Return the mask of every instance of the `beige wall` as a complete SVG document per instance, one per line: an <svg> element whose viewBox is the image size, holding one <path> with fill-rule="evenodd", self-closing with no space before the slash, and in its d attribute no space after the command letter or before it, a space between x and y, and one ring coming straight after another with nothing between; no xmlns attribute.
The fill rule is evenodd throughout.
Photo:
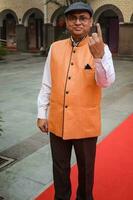
<svg viewBox="0 0 133 200"><path fill-rule="evenodd" d="M130 22L130 19L133 13L133 0L92 0L91 3L92 6L94 10L94 12L100 7L107 4L111 4L114 5L120 9L122 13L124 18L124 22ZM48 21L50 22L51 17L54 12L58 7L59 6L52 4L54 3L52 3L48 5ZM59 2L64 2L63 0ZM88 1L89 3L89 0Z"/></svg>
<svg viewBox="0 0 133 200"><path fill-rule="evenodd" d="M53 3L50 3L46 6L44 6L44 4L45 0L0 0L0 11L2 11L6 9L10 9L14 11L18 17L18 18L22 18L25 12L31 8L37 8L44 12L45 20L45 22L50 22L51 17L55 10L59 8L58 6ZM95 11L100 7L103 5L107 4L111 4L114 5L120 9L122 13L124 18L124 22L129 22L131 17L133 13L133 0L92 0L91 3L94 10ZM65 3L65 0L59 0L59 2L63 4L64 1ZM46 12L46 7L48 8L47 13ZM89 3L89 0L88 1Z"/></svg>
<svg viewBox="0 0 133 200"><path fill-rule="evenodd" d="M124 22L129 22L131 17L133 13L133 0L93 0L92 2L92 6L95 12L97 8L101 7L101 6L106 4L110 4L114 5L120 9L122 13L124 18Z"/></svg>
<svg viewBox="0 0 133 200"><path fill-rule="evenodd" d="M37 8L41 10L43 13L44 11L44 0L0 0L0 12L6 9L10 9L14 11L16 14L18 18L23 18L24 13L28 10L32 8Z"/></svg>
<svg viewBox="0 0 133 200"><path fill-rule="evenodd" d="M58 10L59 6L54 4L55 3L49 3L48 6L48 22L52 21L51 20L52 15L56 10L57 8ZM63 0L58 0L59 3L64 4L65 4L65 1Z"/></svg>
<svg viewBox="0 0 133 200"><path fill-rule="evenodd" d="M132 46L132 32L133 30L132 23L129 24L131 17L133 14L133 0L88 0L89 3L90 1L95 12L99 8L103 6L107 7L107 5L112 5L117 7L121 12L123 16L124 20L125 23L120 24L119 35L119 47L121 47L122 48L118 51L122 54L132 54L133 51ZM9 9L16 13L18 19L22 19L24 15L29 9L36 8L38 9L44 13L44 23L51 22L51 18L53 14L60 7L53 3L49 3L48 5L45 4L46 0L0 0L0 12ZM26 32L27 20L30 15L29 11L29 15L25 16L24 21L24 26L16 26L22 28L22 31L17 31L18 46L20 50L21 49L25 50L28 43L27 40ZM43 31L44 39L43 44L47 43L49 47L49 45L53 40L54 42L54 28L49 25L44 25L45 28L41 31ZM64 0L59 0L62 4L66 1ZM1 17L0 24L0 26L2 22L2 18ZM22 23L21 20L19 20L20 25ZM23 48L22 49L23 42L25 47ZM126 47L129 47L128 52L127 51ZM23 40L21 42L21 36ZM97 15L97 11L96 14L98 18L99 16ZM100 11L99 14L101 14Z"/></svg>

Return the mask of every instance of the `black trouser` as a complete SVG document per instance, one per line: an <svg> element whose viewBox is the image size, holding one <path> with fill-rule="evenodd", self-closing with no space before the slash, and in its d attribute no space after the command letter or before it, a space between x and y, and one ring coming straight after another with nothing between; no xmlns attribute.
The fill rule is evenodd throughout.
<svg viewBox="0 0 133 200"><path fill-rule="evenodd" d="M62 138L58 137L51 133L50 134L50 139L52 155L53 163L53 173L55 192L55 200L70 200L71 192L70 171L70 162L71 156L72 146L74 146L74 148L76 156L78 168L78 182L77 195L76 200L94 200L93 197L92 193L94 178L94 167L95 159L96 147L97 137L81 139L63 140Z"/></svg>

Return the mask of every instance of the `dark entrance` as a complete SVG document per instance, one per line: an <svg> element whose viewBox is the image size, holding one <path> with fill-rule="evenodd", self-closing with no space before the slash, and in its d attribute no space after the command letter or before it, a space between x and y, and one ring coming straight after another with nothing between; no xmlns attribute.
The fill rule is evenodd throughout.
<svg viewBox="0 0 133 200"><path fill-rule="evenodd" d="M55 33L55 40L58 40L63 39L67 37L66 26L65 19L64 15L59 15L56 20Z"/></svg>
<svg viewBox="0 0 133 200"><path fill-rule="evenodd" d="M117 15L114 11L110 10L107 10L103 12L100 16L98 20L98 21L101 25L102 30L103 34L103 38L105 43L107 43L112 53L118 53L118 49L119 33L119 19Z"/></svg>
<svg viewBox="0 0 133 200"><path fill-rule="evenodd" d="M32 50L40 49L41 46L43 46L43 21L42 17L38 14L33 13L33 15L32 13L29 17L28 24L28 47L31 51Z"/></svg>
<svg viewBox="0 0 133 200"><path fill-rule="evenodd" d="M7 47L12 49L15 48L16 50L16 21L13 15L9 13L10 14L6 14L5 18L3 20L3 26L1 34L1 38L7 41Z"/></svg>

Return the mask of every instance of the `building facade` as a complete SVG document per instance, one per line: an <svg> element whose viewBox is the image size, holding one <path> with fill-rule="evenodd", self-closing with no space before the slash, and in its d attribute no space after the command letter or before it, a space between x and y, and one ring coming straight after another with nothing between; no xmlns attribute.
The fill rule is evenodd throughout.
<svg viewBox="0 0 133 200"><path fill-rule="evenodd" d="M65 20L63 14L63 12L66 6L61 7L51 2L46 5L46 0L0 0L0 39L7 40L7 47L10 49L15 49L23 51L32 51L40 49L41 47L48 48L53 41L63 38L66 33ZM133 44L132 40L133 30L133 0L88 0L91 4L94 10L94 22L98 22L101 24L103 35L104 40L109 46L113 54L128 55L133 56ZM65 0L59 0L58 2L65 6Z"/></svg>
<svg viewBox="0 0 133 200"><path fill-rule="evenodd" d="M21 50L23 51L33 49L31 50L38 49L42 46L43 46L43 35L44 15L44 5L43 1L39 0L0 0L0 38L6 40L7 42L7 46L8 48Z"/></svg>

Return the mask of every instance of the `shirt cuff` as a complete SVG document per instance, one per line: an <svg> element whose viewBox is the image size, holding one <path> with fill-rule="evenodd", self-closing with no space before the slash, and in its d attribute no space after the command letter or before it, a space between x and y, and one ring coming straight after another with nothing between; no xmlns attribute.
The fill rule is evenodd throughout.
<svg viewBox="0 0 133 200"><path fill-rule="evenodd" d="M105 52L104 55L102 58L96 58L95 60L96 68L101 68L102 67L106 72L108 69L109 65L108 61L109 63L109 56L108 58Z"/></svg>
<svg viewBox="0 0 133 200"><path fill-rule="evenodd" d="M47 119L47 110L42 109L44 108L39 108L37 118L42 119Z"/></svg>
<svg viewBox="0 0 133 200"><path fill-rule="evenodd" d="M102 59L100 58L95 58L94 61L95 59L95 63L101 63L103 58Z"/></svg>

